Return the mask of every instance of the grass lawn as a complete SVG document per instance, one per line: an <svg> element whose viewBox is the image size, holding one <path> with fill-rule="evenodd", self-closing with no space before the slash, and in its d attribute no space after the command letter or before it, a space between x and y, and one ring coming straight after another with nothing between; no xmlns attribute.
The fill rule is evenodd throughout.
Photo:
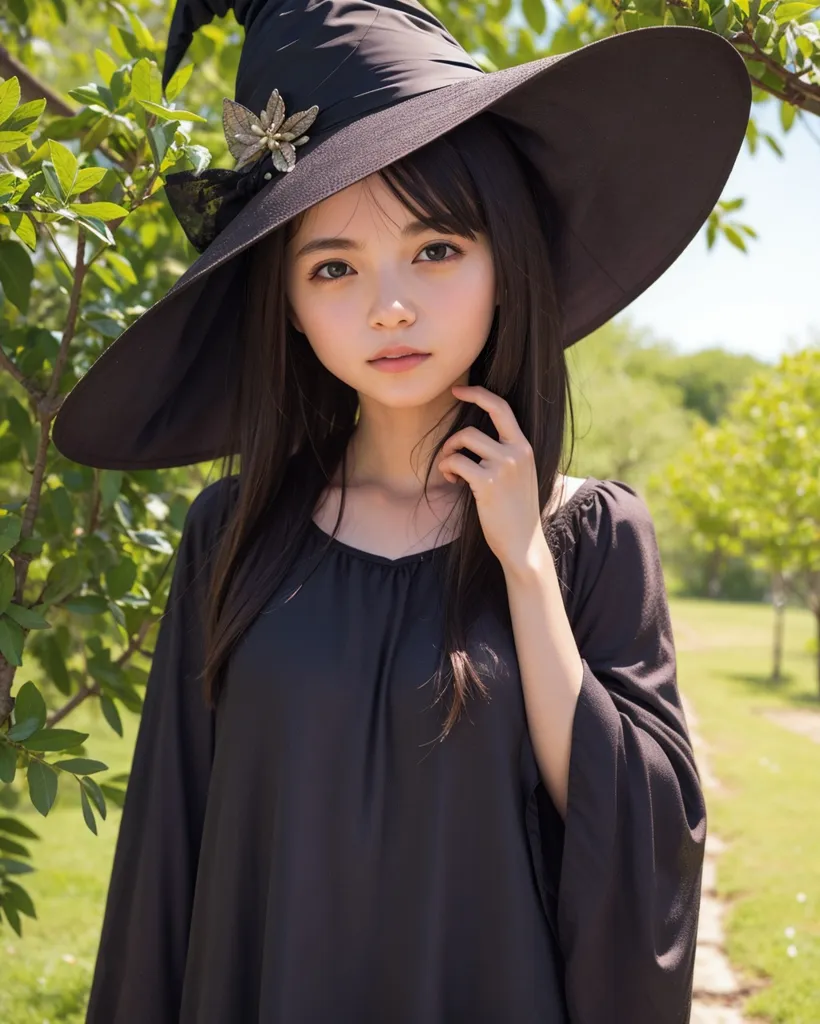
<svg viewBox="0 0 820 1024"><path fill-rule="evenodd" d="M709 829L730 844L718 863L718 892L730 905L726 916L727 954L747 981L768 981L746 1002L745 1013L781 1024L819 1024L820 1013L820 745L765 718L766 709L820 709L817 698L816 657L805 649L815 627L809 612L786 610L784 676L780 684L770 683L773 615L766 607L679 600L671 602L678 656L680 685L697 710L700 731L708 745L712 770L722 785L722 791L707 790Z"/></svg>
<svg viewBox="0 0 820 1024"><path fill-rule="evenodd" d="M767 680L770 663L772 612L766 607L673 599L672 610L679 656L680 683L698 713L702 735L710 746L712 769L725 787L720 794L709 794L709 828L731 844L719 863L718 882L721 896L732 901L727 926L730 958L751 978L767 976L771 981L750 1000L747 1011L781 1024L818 1024L820 1020L820 818L817 792L820 781L820 745L770 722L761 713L764 708L817 707L813 657L805 651L814 626L808 612L787 611L785 681L775 688ZM0 987L0 1020L6 1024L82 1024L120 813L113 805L96 838L84 826L77 796L66 786L47 819L30 809L24 819L43 838L33 846L38 870L23 879L35 902L40 920L23 919L24 936L20 940L6 924L0 933L3 983ZM92 733L89 755L107 762L113 771L128 770L137 722L124 711L126 735L122 742L99 717L83 707L62 725ZM795 928L794 937L786 938L786 928ZM790 945L796 946L797 956L786 953Z"/></svg>
<svg viewBox="0 0 820 1024"><path fill-rule="evenodd" d="M20 806L27 809L22 820L42 837L40 841L22 840L32 851L37 871L20 879L34 901L39 920L22 917L22 939L4 922L0 931L0 978L0 1021L7 1024L84 1024L85 1010L121 810L109 802L107 821L98 820L99 835L95 837L84 823L75 787L61 782L58 798L48 816L44 818L30 805L27 793ZM125 737L121 740L109 727L101 715L83 706L60 725L91 733L89 755L108 764L112 773L129 770L138 719L121 708ZM102 781L106 772L94 777Z"/></svg>

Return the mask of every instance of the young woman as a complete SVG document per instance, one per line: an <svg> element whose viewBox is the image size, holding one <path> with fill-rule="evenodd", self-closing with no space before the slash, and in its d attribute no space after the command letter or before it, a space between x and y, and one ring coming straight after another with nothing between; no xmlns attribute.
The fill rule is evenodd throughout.
<svg viewBox="0 0 820 1024"><path fill-rule="evenodd" d="M388 163L360 158L356 133L367 117L338 118L343 126L204 241L204 256L176 286L165 312L171 356L145 328L130 329L79 384L61 412L55 443L93 465L180 465L206 453L226 456L218 479L190 507L181 540L166 614L161 619L110 883L87 1019L91 1024L683 1024L689 1019L706 812L676 682L674 641L651 513L630 484L560 472L570 412L566 359L569 316L579 333L612 306L606 295L589 295L567 201L562 205L528 148L516 143L496 108L465 115ZM383 57L375 23L428 47L433 20L401 4L384 5L354 51L369 74L365 36ZM308 25L343 34L364 6L340 4L333 11L298 8ZM198 191L183 223L201 241L219 220ZM154 397L135 393L132 373L150 350L160 360ZM288 143L273 95L260 133L233 132ZM623 266L621 300L646 280L646 263ZM350 176L325 160L349 143ZM104 384L131 399L100 411ZM717 71L736 59L704 42ZM261 52L259 12L244 52ZM318 60L324 36L310 37L305 59ZM670 235L653 257L656 275L670 251ZM448 85L426 103L447 106ZM414 99L397 101L387 110L399 116Z"/></svg>

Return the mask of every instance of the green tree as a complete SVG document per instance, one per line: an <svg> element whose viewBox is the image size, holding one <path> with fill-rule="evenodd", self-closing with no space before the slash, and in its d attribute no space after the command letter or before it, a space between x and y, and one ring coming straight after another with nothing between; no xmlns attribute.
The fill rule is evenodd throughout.
<svg viewBox="0 0 820 1024"><path fill-rule="evenodd" d="M678 515L678 524L694 546L718 561L727 555L743 554L770 576L775 618L772 678L780 678L785 605L788 595L811 610L817 621L818 653L817 678L820 691L820 345L784 355L775 367L755 373L746 388L733 400L725 417L714 427L701 421L697 426L692 444L666 469L660 482Z"/></svg>

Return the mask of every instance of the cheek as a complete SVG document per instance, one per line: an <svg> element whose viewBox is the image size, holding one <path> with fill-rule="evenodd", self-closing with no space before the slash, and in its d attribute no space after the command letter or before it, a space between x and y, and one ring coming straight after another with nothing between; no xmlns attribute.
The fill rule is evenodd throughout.
<svg viewBox="0 0 820 1024"><path fill-rule="evenodd" d="M465 267L465 272L454 276L437 295L435 316L446 332L446 336L462 338L464 342L477 352L483 347L491 325L496 304L495 293L496 289L494 268L490 259L476 263L470 268Z"/></svg>
<svg viewBox="0 0 820 1024"><path fill-rule="evenodd" d="M321 293L321 286L297 287L290 294L291 307L301 329L319 360L334 374L344 380L346 367L350 366L350 340L360 332L357 328L359 314L351 301L338 292L333 296Z"/></svg>

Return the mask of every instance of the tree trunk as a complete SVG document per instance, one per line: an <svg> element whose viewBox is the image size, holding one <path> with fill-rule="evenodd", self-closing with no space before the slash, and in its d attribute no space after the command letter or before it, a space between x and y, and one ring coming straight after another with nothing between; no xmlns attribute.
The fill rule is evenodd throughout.
<svg viewBox="0 0 820 1024"><path fill-rule="evenodd" d="M710 599L717 599L721 592L721 580L720 575L722 564L722 553L719 549L715 549L711 554L707 562L707 594Z"/></svg>
<svg viewBox="0 0 820 1024"><path fill-rule="evenodd" d="M786 597L782 572L778 569L772 572L772 602L775 614L774 627L772 682L781 682L782 675L781 671L782 666Z"/></svg>

